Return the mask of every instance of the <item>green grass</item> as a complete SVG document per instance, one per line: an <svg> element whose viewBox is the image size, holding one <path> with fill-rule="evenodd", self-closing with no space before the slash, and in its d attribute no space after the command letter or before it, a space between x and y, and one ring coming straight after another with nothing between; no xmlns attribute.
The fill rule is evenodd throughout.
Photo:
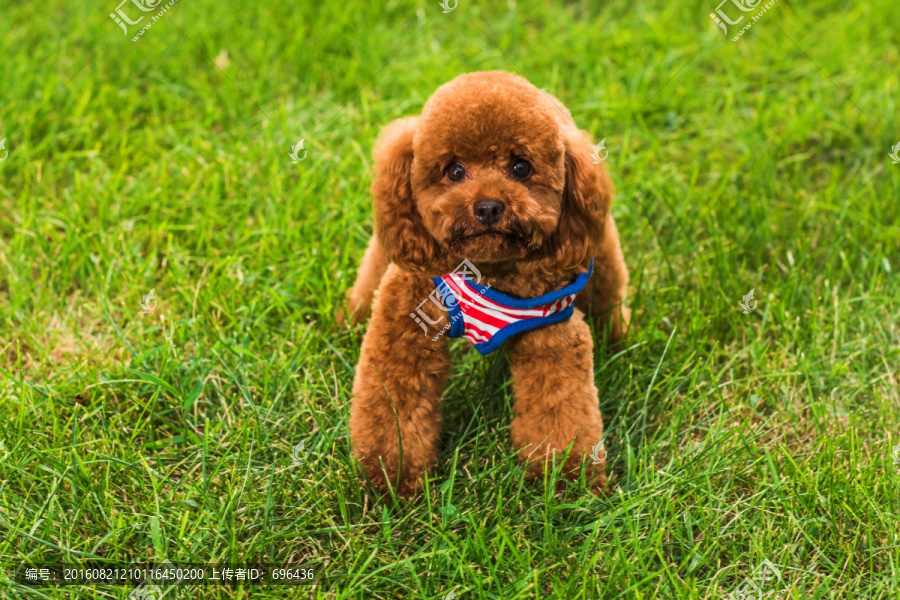
<svg viewBox="0 0 900 600"><path fill-rule="evenodd" d="M128 561L313 563L319 574L319 588L243 590L192 587L188 597L439 598L453 589L457 599L723 598L765 558L780 566L790 598L900 598L899 474L890 461L900 415L900 210L900 169L887 155L900 138L900 14L889 0L856 3L779 1L735 44L708 17L717 2L468 2L443 15L437 2L179 2L135 44L108 17L116 2L47 1L4 4L0 21L0 135L11 152L0 168L0 437L8 454L0 464L0 592L3 598L121 598L127 588L30 589L10 582L11 569L23 561L78 561L93 557ZM347 425L352 381L362 330L344 331L334 321L370 233L371 148L381 126L416 111L438 85L463 72L489 69L513 70L558 96L596 141L605 138L617 194L613 210L632 277L633 328L626 349L614 355L597 339L596 378L608 435L612 496L597 499L575 484L564 492L525 481L508 441L511 395L505 355L479 357L456 340L439 465L419 503L372 502L355 476ZM291 465L291 448L303 439L311 455L302 466ZM309 157L295 166L287 153L303 137ZM737 304L754 287L759 308L744 315ZM138 303L153 287L159 307L145 316Z"/></svg>

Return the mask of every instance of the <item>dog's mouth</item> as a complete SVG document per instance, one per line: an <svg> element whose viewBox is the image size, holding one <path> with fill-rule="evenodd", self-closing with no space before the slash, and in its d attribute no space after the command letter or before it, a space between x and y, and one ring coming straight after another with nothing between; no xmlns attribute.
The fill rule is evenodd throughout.
<svg viewBox="0 0 900 600"><path fill-rule="evenodd" d="M493 260L525 257L529 249L528 238L521 233L491 229L472 232L460 232L448 239L448 246L456 253L463 254L472 259Z"/></svg>
<svg viewBox="0 0 900 600"><path fill-rule="evenodd" d="M494 229L485 229L472 232L458 232L451 236L449 243L451 246L481 240L487 241L492 240L497 242L518 243L525 243L525 238L521 233Z"/></svg>
<svg viewBox="0 0 900 600"><path fill-rule="evenodd" d="M511 240L515 240L521 237L517 234L492 230L486 230L469 234L461 235L454 238L451 242L452 243L486 237L493 237L497 239Z"/></svg>

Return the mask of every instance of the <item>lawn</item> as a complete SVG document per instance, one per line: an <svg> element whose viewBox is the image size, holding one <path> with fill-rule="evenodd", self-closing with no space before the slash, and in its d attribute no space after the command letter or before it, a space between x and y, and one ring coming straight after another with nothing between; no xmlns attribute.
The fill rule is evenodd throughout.
<svg viewBox="0 0 900 600"><path fill-rule="evenodd" d="M768 597L900 599L900 474L890 455L900 441L900 167L888 155L900 139L900 11L889 0L776 2L735 42L710 17L718 2L460 2L448 13L437 1L243 2L180 0L133 42L149 15L128 2L121 11L143 23L119 28L113 0L3 3L0 37L0 391L0 598L123 598L133 586L32 587L12 580L21 563L139 562L303 564L316 572L315 587L187 587L184 598L724 599L754 572ZM514 71L560 98L595 141L606 140L607 167L618 190L613 208L631 277L632 331L619 351L596 336L595 376L606 427L611 494L595 498L578 482L557 493L550 470L544 483L526 480L508 440L512 400L507 357L501 351L484 358L454 339L439 462L419 502L372 498L357 479L348 431L351 389L364 326L345 330L335 319L371 233L372 146L381 126L417 112L437 86L463 72L494 69ZM756 568L766 559L778 569L763 583ZM730 2L720 8L733 20L742 12Z"/></svg>

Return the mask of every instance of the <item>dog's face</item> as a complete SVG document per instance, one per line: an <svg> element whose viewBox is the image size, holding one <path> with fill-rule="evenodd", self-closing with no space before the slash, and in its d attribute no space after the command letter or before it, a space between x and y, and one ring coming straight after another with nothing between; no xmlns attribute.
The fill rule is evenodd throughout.
<svg viewBox="0 0 900 600"><path fill-rule="evenodd" d="M491 77L484 81L455 81L439 90L424 107L413 142L412 189L418 210L428 233L453 253L480 262L497 262L522 258L540 249L557 228L562 210L565 181L564 146L560 129L561 114L539 90L516 79L502 79L499 86Z"/></svg>
<svg viewBox="0 0 900 600"><path fill-rule="evenodd" d="M381 240L390 258L405 267L423 271L440 270L465 257L479 264L508 262L529 258L555 260L563 269L583 262L599 236L612 190L604 173L589 161L589 143L581 137L564 107L523 79L503 72L466 74L441 87L426 104L420 117L393 123L376 149L378 177L373 188Z"/></svg>

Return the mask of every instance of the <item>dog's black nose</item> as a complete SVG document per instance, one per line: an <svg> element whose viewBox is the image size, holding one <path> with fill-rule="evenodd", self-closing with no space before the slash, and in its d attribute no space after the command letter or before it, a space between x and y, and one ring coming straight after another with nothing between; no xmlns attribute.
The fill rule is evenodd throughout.
<svg viewBox="0 0 900 600"><path fill-rule="evenodd" d="M478 200L473 207L474 214L477 220L483 224L489 227L499 221L505 209L504 204L500 201L494 199Z"/></svg>

